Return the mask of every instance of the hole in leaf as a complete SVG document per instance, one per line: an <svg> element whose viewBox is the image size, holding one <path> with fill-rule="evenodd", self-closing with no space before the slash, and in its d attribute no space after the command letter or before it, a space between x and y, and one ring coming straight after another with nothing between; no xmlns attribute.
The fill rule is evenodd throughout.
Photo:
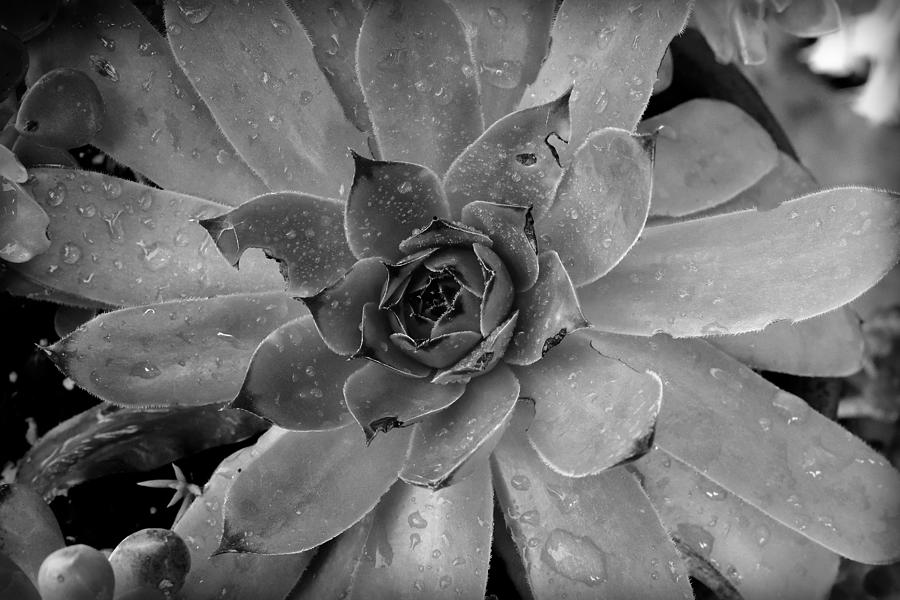
<svg viewBox="0 0 900 600"><path fill-rule="evenodd" d="M515 156L516 161L525 166L534 166L537 162L537 158L536 154L532 153L520 153Z"/></svg>
<svg viewBox="0 0 900 600"><path fill-rule="evenodd" d="M28 132L34 132L38 130L39 128L39 124L37 121L29 120L25 122L25 130Z"/></svg>
<svg viewBox="0 0 900 600"><path fill-rule="evenodd" d="M549 133L544 140L554 158L558 166L562 167L560 159L560 150L559 146L565 145L569 142L554 132Z"/></svg>

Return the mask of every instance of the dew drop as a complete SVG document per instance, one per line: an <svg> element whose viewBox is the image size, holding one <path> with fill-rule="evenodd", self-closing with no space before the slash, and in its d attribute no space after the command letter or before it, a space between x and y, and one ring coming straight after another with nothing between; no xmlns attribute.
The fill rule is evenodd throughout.
<svg viewBox="0 0 900 600"><path fill-rule="evenodd" d="M409 549L412 550L416 548L422 542L420 534L416 533L412 533L409 537L410 541Z"/></svg>
<svg viewBox="0 0 900 600"><path fill-rule="evenodd" d="M676 532L679 539L701 555L704 559L710 557L714 542L714 537L708 531L697 525L689 523L679 523L676 528Z"/></svg>
<svg viewBox="0 0 900 600"><path fill-rule="evenodd" d="M155 272L167 266L171 261L173 257L172 251L159 242L154 242L150 244L138 243L142 250L142 259L146 267L151 271Z"/></svg>
<svg viewBox="0 0 900 600"><path fill-rule="evenodd" d="M412 186L411 182L407 181L402 181L399 185L397 189L402 194L409 194L412 190Z"/></svg>
<svg viewBox="0 0 900 600"><path fill-rule="evenodd" d="M285 36L290 33L290 29L288 25L283 21L279 19L272 19L271 24L277 35L281 36Z"/></svg>
<svg viewBox="0 0 900 600"><path fill-rule="evenodd" d="M82 258L82 252L79 246L71 242L66 242L62 248L62 261L67 264L76 264Z"/></svg>
<svg viewBox="0 0 900 600"><path fill-rule="evenodd" d="M307 105L311 103L313 98L313 94L309 91L304 90L300 93L299 97L299 101L301 105Z"/></svg>
<svg viewBox="0 0 900 600"><path fill-rule="evenodd" d="M195 25L203 23L209 16L213 10L214 4L206 0L197 1L181 0L177 0L176 3L180 11L188 22Z"/></svg>
<svg viewBox="0 0 900 600"><path fill-rule="evenodd" d="M510 484L513 488L520 491L525 491L529 489L531 485L530 479L524 475L516 475L511 478Z"/></svg>
<svg viewBox="0 0 900 600"><path fill-rule="evenodd" d="M521 81L523 71L523 67L521 62L513 60L502 60L489 63L483 63L481 67L482 73L482 81L501 89L512 89L518 86Z"/></svg>
<svg viewBox="0 0 900 600"><path fill-rule="evenodd" d="M67 188L61 181L48 191L47 204L52 207L56 207L62 204L67 195Z"/></svg>
<svg viewBox="0 0 900 600"><path fill-rule="evenodd" d="M540 513L536 510L530 510L521 514L519 521L527 525L534 526L540 526Z"/></svg>
<svg viewBox="0 0 900 600"><path fill-rule="evenodd" d="M89 58L92 67L97 73L113 82L119 82L119 76L115 67L105 58L101 56L92 54Z"/></svg>
<svg viewBox="0 0 900 600"><path fill-rule="evenodd" d="M788 425L798 425L803 423L807 418L810 408L803 400L798 397L788 393L779 391L773 400L773 406L786 417Z"/></svg>
<svg viewBox="0 0 900 600"><path fill-rule="evenodd" d="M134 364L128 373L132 376L144 379L153 379L159 376L161 373L160 369L153 363L146 361L141 361Z"/></svg>
<svg viewBox="0 0 900 600"><path fill-rule="evenodd" d="M422 516L418 510L414 512L409 514L408 518L408 522L409 526L418 529L422 529L426 528L428 523Z"/></svg>
<svg viewBox="0 0 900 600"><path fill-rule="evenodd" d="M91 218L95 216L97 211L95 204L89 204L82 206L78 206L77 209L80 215L85 218Z"/></svg>
<svg viewBox="0 0 900 600"><path fill-rule="evenodd" d="M552 570L569 579L591 586L596 586L605 582L607 578L606 565L606 554L589 538L585 536L577 536L568 531L558 528L551 531L541 552L541 560Z"/></svg>
<svg viewBox="0 0 900 600"><path fill-rule="evenodd" d="M758 546L764 546L768 542L771 536L771 532L769 528L765 525L759 525L755 530L756 539Z"/></svg>

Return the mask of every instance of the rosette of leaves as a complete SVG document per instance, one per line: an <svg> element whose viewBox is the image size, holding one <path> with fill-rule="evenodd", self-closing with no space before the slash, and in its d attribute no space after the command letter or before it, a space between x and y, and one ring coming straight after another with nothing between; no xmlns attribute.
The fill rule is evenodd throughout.
<svg viewBox="0 0 900 600"><path fill-rule="evenodd" d="M899 474L861 441L749 368L818 376L858 371L862 355L858 321L844 306L876 283L900 258L897 195L861 187L824 190L743 111L722 101L695 100L642 121L665 48L684 26L691 3L662 0L632 5L566 0L555 13L551 2L377 1L371 2L181 2L167 3L165 39L128 2L71 2L31 49L30 81L59 66L87 71L101 92L108 117L93 143L162 188L71 169L31 168L27 189L49 214L51 248L16 268L18 293L108 308L47 350L76 383L109 403L136 408L218 405L255 413L274 424L255 445L228 458L174 529L190 544L193 567L183 597L483 597L492 543L534 597L691 597L688 572L721 591L750 598L823 596L836 574L838 555L876 564L900 558ZM495 499L507 529L493 527Z"/></svg>

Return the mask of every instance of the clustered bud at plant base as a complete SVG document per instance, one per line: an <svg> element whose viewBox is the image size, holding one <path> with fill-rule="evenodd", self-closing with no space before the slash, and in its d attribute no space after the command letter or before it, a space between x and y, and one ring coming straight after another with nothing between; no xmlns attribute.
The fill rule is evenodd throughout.
<svg viewBox="0 0 900 600"><path fill-rule="evenodd" d="M171 530L144 529L124 539L109 557L118 594L180 598L484 598L491 561L504 561L518 586L536 598L693 598L690 576L738 598L824 598L835 580L840 557L875 564L900 560L900 473L861 440L758 372L837 377L858 372L864 359L860 322L847 305L880 281L900 260L900 196L869 187L820 188L753 89L735 68L723 66L689 22L692 1L391 0L323 2L304 0L166 1L161 14L124 0L55 3L50 25L27 42L26 91L12 99L8 172L28 174L0 197L16 216L0 229L10 293L80 307L59 313L60 340L41 348L69 379L104 403L48 432L20 463L17 477L48 499L98 475L100 458L148 447L131 465L149 471L203 450L262 435L221 462L202 491L182 477L143 484L175 489L182 504ZM740 54L759 58L747 13L723 26L711 2L699 2L696 17L707 36L736 32ZM825 28L832 1L817 2L808 19L796 1L770 1L773 18L791 32ZM67 150L87 142L116 168L85 170L70 165ZM665 101L666 90L709 79L719 92Z"/></svg>

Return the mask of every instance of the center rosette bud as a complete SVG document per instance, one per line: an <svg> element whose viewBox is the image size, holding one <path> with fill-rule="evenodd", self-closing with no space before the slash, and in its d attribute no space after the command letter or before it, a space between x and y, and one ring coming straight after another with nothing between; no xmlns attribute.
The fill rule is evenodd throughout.
<svg viewBox="0 0 900 600"><path fill-rule="evenodd" d="M431 223L400 243L400 250L409 254L397 262L384 262L388 273L377 308L380 315L388 325L388 341L416 363L438 371L433 378L434 383L449 383L468 379L490 370L504 354L511 338L517 314L513 309L513 286L509 272L501 259L490 247L494 244L488 235L464 224L434 218ZM392 367L404 367L385 360L389 352L380 353L371 345L379 343L368 335L364 324L362 344L357 355L375 359Z"/></svg>

